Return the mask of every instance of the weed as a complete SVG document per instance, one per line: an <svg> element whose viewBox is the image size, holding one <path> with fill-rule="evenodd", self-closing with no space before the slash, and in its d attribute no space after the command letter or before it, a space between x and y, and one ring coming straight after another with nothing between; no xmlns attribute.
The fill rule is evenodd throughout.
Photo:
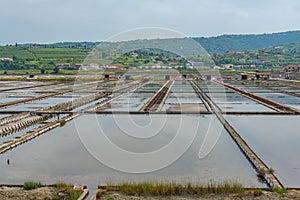
<svg viewBox="0 0 300 200"><path fill-rule="evenodd" d="M69 191L73 189L73 187L69 184L63 182L59 182L55 184L54 183L54 187L60 190L64 190Z"/></svg>
<svg viewBox="0 0 300 200"><path fill-rule="evenodd" d="M63 127L66 123L67 122L63 119L59 121L60 125L60 127Z"/></svg>
<svg viewBox="0 0 300 200"><path fill-rule="evenodd" d="M23 184L23 188L26 190L30 190L35 189L43 186L42 185L39 181L39 183L31 181L27 181L29 182L26 182Z"/></svg>
<svg viewBox="0 0 300 200"><path fill-rule="evenodd" d="M277 193L281 196L283 196L287 193L287 189L286 188L282 188L274 187L273 189L272 187L272 192L276 192Z"/></svg>
<svg viewBox="0 0 300 200"><path fill-rule="evenodd" d="M257 189L253 191L252 194L256 197L263 195L263 190L259 189Z"/></svg>
<svg viewBox="0 0 300 200"><path fill-rule="evenodd" d="M272 173L276 172L275 171L273 168L269 168L269 172Z"/></svg>
<svg viewBox="0 0 300 200"><path fill-rule="evenodd" d="M115 188L126 195L137 195L144 196L142 195L149 196L149 195L156 196L165 196L174 195L193 194L191 195L200 194L206 194L210 193L221 194L236 193L240 193L244 192L243 185L235 181L228 181L221 183L217 183L211 182L207 185L198 184L194 183L188 182L183 185L175 182L166 182L150 181L148 182L135 183L130 182L124 183L117 185L108 185L107 188Z"/></svg>
<svg viewBox="0 0 300 200"><path fill-rule="evenodd" d="M65 183L61 182L57 182L59 183L54 184L54 187L61 191L65 191L70 194L68 195L70 196L68 196L64 198L63 199L66 200L77 200L80 196L82 193L82 191L80 190L74 190L72 186L72 185ZM56 196L52 197L53 200L59 200L63 198L59 197L58 195L54 195Z"/></svg>

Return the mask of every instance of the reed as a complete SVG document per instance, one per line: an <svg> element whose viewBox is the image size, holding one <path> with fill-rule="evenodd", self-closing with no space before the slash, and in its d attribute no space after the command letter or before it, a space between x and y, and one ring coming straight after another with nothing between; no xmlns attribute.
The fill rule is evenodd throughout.
<svg viewBox="0 0 300 200"><path fill-rule="evenodd" d="M126 182L119 184L111 184L104 187L108 190L116 190L126 195L152 196L164 196L177 195L175 196L187 194L193 195L214 194L224 194L237 193L239 194L244 192L244 188L242 184L237 181L225 181L221 183L211 181L207 184L205 184L190 182L189 181L183 184L175 182L163 181L149 181L145 182Z"/></svg>

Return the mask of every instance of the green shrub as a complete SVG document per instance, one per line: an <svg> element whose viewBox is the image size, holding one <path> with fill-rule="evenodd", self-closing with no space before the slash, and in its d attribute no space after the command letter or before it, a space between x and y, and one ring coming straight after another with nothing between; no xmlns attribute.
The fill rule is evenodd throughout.
<svg viewBox="0 0 300 200"><path fill-rule="evenodd" d="M39 181L39 183L30 181L27 181L29 182L26 182L23 184L23 188L26 190L30 190L35 189L43 186L42 185Z"/></svg>
<svg viewBox="0 0 300 200"><path fill-rule="evenodd" d="M273 189L272 187L272 192L276 192L277 193L281 195L279 196L283 196L287 193L287 189L286 188L282 188L274 187Z"/></svg>

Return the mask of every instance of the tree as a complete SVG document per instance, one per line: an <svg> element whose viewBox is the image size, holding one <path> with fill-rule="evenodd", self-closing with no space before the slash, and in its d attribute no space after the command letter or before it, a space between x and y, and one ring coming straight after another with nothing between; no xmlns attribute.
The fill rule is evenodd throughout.
<svg viewBox="0 0 300 200"><path fill-rule="evenodd" d="M57 65L53 70L55 74L58 74L60 69L59 68Z"/></svg>
<svg viewBox="0 0 300 200"><path fill-rule="evenodd" d="M43 74L44 74L46 70L43 68L40 69L42 75Z"/></svg>

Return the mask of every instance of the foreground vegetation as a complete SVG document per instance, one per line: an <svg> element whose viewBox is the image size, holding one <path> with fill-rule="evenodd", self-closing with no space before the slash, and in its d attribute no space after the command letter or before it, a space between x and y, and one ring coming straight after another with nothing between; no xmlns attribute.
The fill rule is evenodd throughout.
<svg viewBox="0 0 300 200"><path fill-rule="evenodd" d="M200 195L213 193L216 194L242 193L243 193L244 189L243 185L236 181L227 181L220 183L211 182L207 185L198 183L194 183L188 182L184 184L173 182L168 182L150 181L148 182L142 182L140 183L130 182L119 184L110 184L104 187L109 191L111 190L118 191L126 195L150 196L158 196L181 195L187 194L194 195ZM98 195L96 196L101 196L101 189Z"/></svg>
<svg viewBox="0 0 300 200"><path fill-rule="evenodd" d="M224 199L272 199L299 199L300 195L300 191L296 190L288 190L284 188L263 189L255 188L245 188L242 184L237 181L226 181L221 183L215 182L211 182L207 184L203 184L192 182L188 182L181 184L176 182L158 181L149 181L145 182L127 182L119 184L113 184L111 183L105 186L100 186L96 194L96 200L104 199L109 200L150 199L154 200L163 199L185 199L189 200L196 199L207 199L211 200Z"/></svg>
<svg viewBox="0 0 300 200"><path fill-rule="evenodd" d="M269 199L300 199L300 191L292 189L288 190L284 188L263 189L255 188L245 188L242 184L237 181L227 181L220 183L211 181L209 184L202 184L189 180L184 183L161 181L131 182L126 182L118 184L111 183L105 186L99 186L99 189L96 194L95 199L100 200L119 200L140 199L144 200L149 199L155 200L162 199L174 199L178 200L183 198L188 200L201 199L217 200L218 199L262 199L260 200ZM72 185L61 182L48 186L43 185L39 182L28 181L23 184L23 188L18 186L14 187L6 187L4 186L0 187L0 196L5 199L33 199L56 200L74 200L79 198L83 191L82 187L74 189Z"/></svg>
<svg viewBox="0 0 300 200"><path fill-rule="evenodd" d="M75 190L71 185L64 183L60 182L62 183L57 183L53 186L60 191L63 191L66 195L62 197L58 196L60 195L55 195L51 198L48 198L50 200L61 200L59 199L68 200L77 200L80 196L82 193L82 191L80 190ZM48 199L47 198L43 198L46 199Z"/></svg>
<svg viewBox="0 0 300 200"><path fill-rule="evenodd" d="M53 187L54 188L56 192L52 195L48 196L47 195L43 198L46 200L77 200L81 195L83 191L74 189L72 185L61 182L59 182L49 187ZM30 181L26 181L25 183L24 181L23 188L25 190L34 190L38 188L47 187L45 186L39 182Z"/></svg>
<svg viewBox="0 0 300 200"><path fill-rule="evenodd" d="M28 182L24 182L23 187L25 190L31 190L36 189L43 186L40 182L26 181Z"/></svg>

